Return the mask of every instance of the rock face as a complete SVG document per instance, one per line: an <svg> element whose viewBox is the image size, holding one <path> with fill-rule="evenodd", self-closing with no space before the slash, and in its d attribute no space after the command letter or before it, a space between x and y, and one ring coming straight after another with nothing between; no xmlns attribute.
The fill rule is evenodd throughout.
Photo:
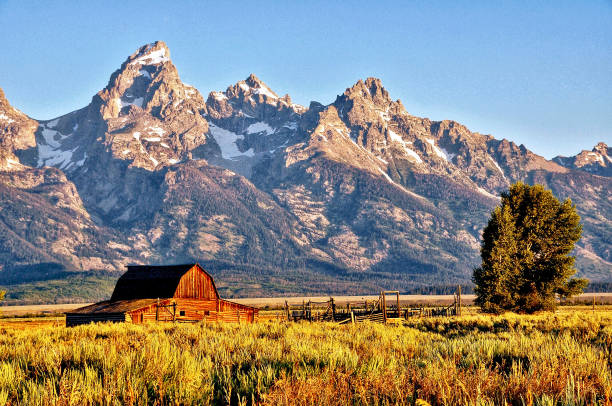
<svg viewBox="0 0 612 406"><path fill-rule="evenodd" d="M308 108L293 103L288 95L281 97L253 74L220 92L212 91L205 100L196 89L181 82L164 42L145 45L128 58L86 107L51 120L37 122L14 110L0 97L0 190L1 194L0 261L6 269L41 263L58 263L71 270L120 269L126 263L169 263L200 260L215 272L221 286L231 281L229 294L254 295L294 292L368 292L382 288L409 289L416 286L466 283L479 259L480 234L499 195L513 182L543 183L559 197L573 199L583 219L584 234L576 253L581 274L605 281L611 278L612 183L609 178L591 175L578 157L549 161L510 141L472 132L456 121L435 121L410 115L399 100L393 100L378 78L361 79L327 106L313 101ZM607 146L599 144L596 161L609 162Z"/></svg>
<svg viewBox="0 0 612 406"><path fill-rule="evenodd" d="M181 82L175 67L170 60L169 50L162 41L142 47L127 59L111 77L107 86L93 97L89 106L49 121L41 122L37 134L38 149L37 166L54 166L66 172L78 187L87 208L94 217L110 223L131 221L140 214L146 214L151 205L148 196L158 175L152 173L192 158L194 151L218 150L218 146L208 136L209 128L205 117L206 105L201 95L196 89Z"/></svg>
<svg viewBox="0 0 612 406"><path fill-rule="evenodd" d="M607 177L612 177L612 148L608 147L605 143L601 142L596 145L590 152L585 150L574 156L569 157L557 156L552 160L565 167L585 171L594 174Z"/></svg>
<svg viewBox="0 0 612 406"><path fill-rule="evenodd" d="M233 170L247 177L251 175L252 167L263 158L292 143L299 123L303 114L307 110L302 106L292 103L289 96L279 97L264 83L252 74L247 79L227 88L225 92L210 92L206 103L210 125L210 133L215 139L220 148L218 152L205 156L212 163Z"/></svg>
<svg viewBox="0 0 612 406"><path fill-rule="evenodd" d="M124 236L111 229L95 224L84 207L75 185L67 179L63 172L55 168L24 168L23 169L0 172L0 253L0 270L4 268L11 269L17 267L40 271L41 264L57 263L74 270L85 270L94 269L111 271L122 267L128 263L128 258L135 255L130 246L126 245ZM26 280L29 275L22 275ZM12 275L18 280L18 275Z"/></svg>
<svg viewBox="0 0 612 406"><path fill-rule="evenodd" d="M0 87L0 171L11 171L20 170L24 168L16 154L24 154L26 155L36 147L36 143L34 133L38 125L37 122L31 119L18 110L12 107L6 99L5 94Z"/></svg>

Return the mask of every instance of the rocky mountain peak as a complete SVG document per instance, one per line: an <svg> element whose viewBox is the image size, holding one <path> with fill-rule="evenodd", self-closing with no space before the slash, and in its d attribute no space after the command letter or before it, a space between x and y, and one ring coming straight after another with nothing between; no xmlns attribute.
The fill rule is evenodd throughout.
<svg viewBox="0 0 612 406"><path fill-rule="evenodd" d="M9 106L8 100L7 100L3 90L4 89L0 88L0 108L5 108L8 104Z"/></svg>
<svg viewBox="0 0 612 406"><path fill-rule="evenodd" d="M598 175L608 177L612 176L612 152L605 142L599 142L591 151L583 150L577 155L568 157L562 156L558 156L552 159L557 163L567 168L577 169Z"/></svg>
<svg viewBox="0 0 612 406"><path fill-rule="evenodd" d="M225 95L229 98L239 99L244 102L248 102L249 99L255 102L271 104L277 104L278 102L279 96L273 91L262 81L255 75L251 73L245 80L242 80L231 86L226 90Z"/></svg>
<svg viewBox="0 0 612 406"><path fill-rule="evenodd" d="M214 91L210 93L206 103L208 117L216 121L216 123L231 129L231 131L241 133L242 127L258 122L264 122L275 127L280 127L288 122L295 123L298 118L308 110L304 107L293 103L289 95L281 97L266 84L254 74L250 74L246 79L228 87L225 92Z"/></svg>
<svg viewBox="0 0 612 406"><path fill-rule="evenodd" d="M36 146L34 134L37 127L37 123L18 110L12 107L1 88L0 89L0 171L10 171L17 170L22 168L21 161L17 156L18 152L24 153Z"/></svg>
<svg viewBox="0 0 612 406"><path fill-rule="evenodd" d="M12 116L21 116L26 117L24 114L13 108L7 99L4 92L2 88L0 88L0 114L3 116L0 116L0 123L4 122L4 124L9 121L13 122L16 117Z"/></svg>
<svg viewBox="0 0 612 406"><path fill-rule="evenodd" d="M89 106L47 122L42 122L38 134L38 166L54 166L69 172L78 171L84 173L93 169L91 165L102 165L98 161L87 159L93 156L103 156L122 165L127 161L129 166L152 170L175 164L190 157L193 150L207 143L208 123L204 117L206 113L206 104L200 93L193 87L182 82L175 67L170 60L170 51L164 42L158 41L139 48L121 64L120 68L111 75L108 85L94 96ZM109 162L103 161L107 167Z"/></svg>
<svg viewBox="0 0 612 406"><path fill-rule="evenodd" d="M131 55L111 77L107 86L96 97L100 101L103 118L114 118L127 114L131 111L141 109L163 119L168 115L182 109L177 107L187 101L192 103L186 103L197 110L205 110L204 100L196 89L182 82L175 67L170 60L170 51L164 42L159 41L141 47Z"/></svg>
<svg viewBox="0 0 612 406"><path fill-rule="evenodd" d="M336 98L334 104L338 111L340 118L346 122L349 127L359 127L359 130L353 128L354 131L364 131L373 126L379 128L385 127L392 116L406 112L399 101L392 101L387 90L383 86L381 81L377 78L369 77L365 81L359 80L351 87L346 89L344 93ZM353 133L355 138L359 137L359 134Z"/></svg>
<svg viewBox="0 0 612 406"><path fill-rule="evenodd" d="M593 148L593 152L595 152L599 153L603 155L609 156L609 148L606 143L602 142L600 142Z"/></svg>
<svg viewBox="0 0 612 406"><path fill-rule="evenodd" d="M129 57L126 63L130 64L147 65L155 65L170 62L170 51L166 44L162 41L158 41L142 46L133 54Z"/></svg>
<svg viewBox="0 0 612 406"><path fill-rule="evenodd" d="M369 77L364 81L360 79L351 87L346 89L346 91L342 94L348 99L365 99L377 106L385 106L392 102L391 101L388 91L384 88L380 79L372 77Z"/></svg>
<svg viewBox="0 0 612 406"><path fill-rule="evenodd" d="M279 96L274 92L262 81L254 74L252 72L245 81L246 84L253 89L256 89L252 92L259 94L262 94L272 98L276 98Z"/></svg>

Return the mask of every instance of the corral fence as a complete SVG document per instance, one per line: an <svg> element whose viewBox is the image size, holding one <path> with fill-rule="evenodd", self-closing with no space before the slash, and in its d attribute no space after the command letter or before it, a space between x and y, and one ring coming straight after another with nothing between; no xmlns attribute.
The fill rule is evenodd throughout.
<svg viewBox="0 0 612 406"><path fill-rule="evenodd" d="M289 304L286 300L284 311L287 321L325 321L336 322L340 324L368 321L382 323L399 323L403 320L415 317L433 317L461 315L462 304L461 299L461 287L459 286L453 297L453 302L447 306L430 307L420 306L400 306L400 291L381 291L377 300L349 303L338 305L333 297L326 301L305 301L301 304Z"/></svg>

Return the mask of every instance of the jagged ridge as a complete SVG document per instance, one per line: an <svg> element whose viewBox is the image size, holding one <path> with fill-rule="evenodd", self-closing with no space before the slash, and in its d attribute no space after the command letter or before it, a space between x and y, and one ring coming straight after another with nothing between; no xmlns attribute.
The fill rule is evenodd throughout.
<svg viewBox="0 0 612 406"><path fill-rule="evenodd" d="M80 213L69 228L85 227L95 241L107 241L107 252L97 251L101 265L86 261L79 266L76 239L65 234L49 237L52 246L62 239L64 250L55 249L53 258L38 257L30 262L53 260L75 269L118 269L127 262L168 262L205 259L223 276L223 266L258 266L267 272L244 277L256 284L267 279L270 292L284 283L285 290L299 289L304 280L325 280L341 292L344 287L356 291L355 279L369 287L407 287L422 283L448 283L467 280L478 258L480 232L499 193L517 180L545 183L561 197L573 197L585 222L585 235L577 252L581 267L599 279L610 278L610 180L582 173L536 155L522 145L473 132L455 121L435 121L410 115L399 100L393 100L378 78L356 82L327 107L313 101L308 108L294 104L288 95L281 97L253 74L220 92L212 91L205 100L195 88L182 83L163 41L140 47L112 75L107 86L95 95L88 106L53 120L36 122L21 114L22 130L15 130L17 114L12 107L2 107L9 120L0 115L3 151L10 151L12 171L41 171L28 166L55 166L69 177L59 182L75 193L51 193L54 202L37 210L61 210ZM17 184L5 177L1 182L9 190L39 190L41 185ZM0 244L34 244L28 237L12 237ZM250 284L244 284L245 293L258 291ZM2 203L11 206L11 196ZM10 256L3 261L10 266Z"/></svg>

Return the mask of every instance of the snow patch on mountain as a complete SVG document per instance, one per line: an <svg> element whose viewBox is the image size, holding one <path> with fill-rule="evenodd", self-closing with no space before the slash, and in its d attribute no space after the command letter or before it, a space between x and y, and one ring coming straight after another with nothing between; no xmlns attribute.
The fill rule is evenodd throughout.
<svg viewBox="0 0 612 406"><path fill-rule="evenodd" d="M190 97L194 95L198 92L197 91L194 87L189 85L185 85L185 91L187 98L192 98Z"/></svg>
<svg viewBox="0 0 612 406"><path fill-rule="evenodd" d="M146 54L132 61L130 65L136 64L145 65L153 65L166 62L170 60L166 55L166 49L160 49L147 54Z"/></svg>
<svg viewBox="0 0 612 406"><path fill-rule="evenodd" d="M142 108L143 101L143 97L138 97L140 98L135 98L134 100L130 102L126 102L126 101L120 99L121 108L128 107L126 106L134 105L139 107Z"/></svg>
<svg viewBox="0 0 612 406"><path fill-rule="evenodd" d="M605 163L602 155L599 154L594 152L588 152L588 156L594 157L594 161L592 158L591 161L591 162L595 162L596 161L601 162L602 165L605 165Z"/></svg>
<svg viewBox="0 0 612 406"><path fill-rule="evenodd" d="M83 166L85 161L87 158L87 152L84 152L84 155L82 159L76 162L76 165L79 166Z"/></svg>
<svg viewBox="0 0 612 406"><path fill-rule="evenodd" d="M409 148L405 147L404 148L404 149L407 154L415 159L417 163L421 163L423 162L419 155L413 150Z"/></svg>
<svg viewBox="0 0 612 406"><path fill-rule="evenodd" d="M221 150L222 157L225 159L233 160L242 156L246 156L250 157L254 156L254 152L252 148L244 152L240 151L236 142L243 139L243 136L217 126L212 123L209 123L209 131L219 146Z"/></svg>
<svg viewBox="0 0 612 406"><path fill-rule="evenodd" d="M151 126L146 129L149 134L153 133L156 134L161 137L162 136L165 134L165 130L159 127L155 126Z"/></svg>
<svg viewBox="0 0 612 406"><path fill-rule="evenodd" d="M263 87L257 88L252 93L265 95L267 96L274 99L278 98L270 89L265 86L261 86Z"/></svg>
<svg viewBox="0 0 612 406"><path fill-rule="evenodd" d="M53 166L63 170L69 169L74 166L82 166L88 154L84 153L83 158L78 161L73 161L73 155L80 146L77 146L71 149L67 148L62 148L62 142L74 134L62 135L59 131L48 128L56 126L59 120L57 119L45 124L44 124L41 132L42 140L37 143L38 158L37 167L49 166Z"/></svg>
<svg viewBox="0 0 612 406"><path fill-rule="evenodd" d="M425 140L431 145L435 154L439 157L445 160L451 162L449 161L453 158L451 156L449 160L449 154L445 152L447 151L443 151L435 144L435 140L431 138L426 138Z"/></svg>
<svg viewBox="0 0 612 406"><path fill-rule="evenodd" d="M499 165L492 157L488 155L489 158L496 167L500 172L501 173L503 178L506 179L507 179L504 173L504 172Z"/></svg>
<svg viewBox="0 0 612 406"><path fill-rule="evenodd" d="M398 143L402 146L405 153L416 160L417 163L421 163L423 162L421 158L415 151L408 147L408 143L402 139L402 137L398 134L391 130L388 130L389 136L392 142L393 141Z"/></svg>
<svg viewBox="0 0 612 406"><path fill-rule="evenodd" d="M21 169L25 167L19 162L18 161L11 158L8 158L6 161L6 167L9 169Z"/></svg>
<svg viewBox="0 0 612 406"><path fill-rule="evenodd" d="M445 155L445 159L450 162L452 161L452 160L456 155L456 154L448 152L448 151L441 147L440 146L440 151Z"/></svg>
<svg viewBox="0 0 612 406"><path fill-rule="evenodd" d="M501 199L499 196L491 194L491 193L480 187L477 187L478 192L485 196L498 200L502 200Z"/></svg>
<svg viewBox="0 0 612 406"><path fill-rule="evenodd" d="M3 113L0 113L0 120L4 121L10 124L11 123L16 121L12 119Z"/></svg>
<svg viewBox="0 0 612 406"><path fill-rule="evenodd" d="M40 145L38 150L39 152L39 166L52 166L57 167L60 169L66 169L73 164L72 160L72 156L78 147L76 147L72 150L68 150L54 149L48 146L44 145Z"/></svg>
<svg viewBox="0 0 612 406"><path fill-rule="evenodd" d="M257 122L247 127L246 132L248 134L252 134L256 133L265 132L267 136L268 135L272 134L276 131L266 123L264 122Z"/></svg>
<svg viewBox="0 0 612 406"><path fill-rule="evenodd" d="M227 97L224 93L220 92L211 92L212 97L217 100L226 100L227 98Z"/></svg>
<svg viewBox="0 0 612 406"><path fill-rule="evenodd" d="M427 199L426 198L411 191L407 189L403 186L393 181L387 173L383 170L381 168L377 168L379 172L383 175L386 180L395 186L399 188L408 194L414 197L427 201Z"/></svg>

